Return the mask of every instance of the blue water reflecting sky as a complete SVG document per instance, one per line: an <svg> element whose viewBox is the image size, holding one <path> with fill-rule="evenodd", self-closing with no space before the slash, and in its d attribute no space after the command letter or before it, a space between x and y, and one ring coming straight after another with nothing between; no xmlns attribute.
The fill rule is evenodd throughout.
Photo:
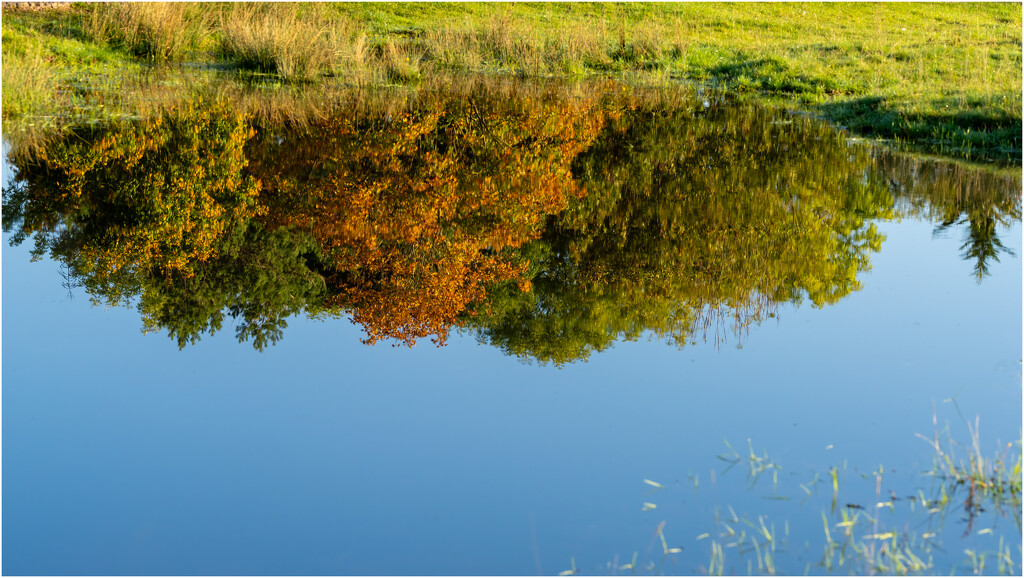
<svg viewBox="0 0 1024 578"><path fill-rule="evenodd" d="M261 353L237 343L230 328L181 351L164 334L141 335L135 311L91 306L80 290L69 300L54 262L29 263L28 246L3 247L3 572L10 574L551 574L576 565L597 572L608 562L661 547L653 531L663 519L667 537L694 555L669 567L670 572L693 572L703 547L694 537L711 529L710 506L726 504L792 520L793 529L821 527L817 510L804 522L792 503L770 502L745 491L742 473L722 474L724 439L743 452L748 440L783 466L783 476L800 481L845 461L852 472L886 466L886 487L913 492L911 473L929 468L932 455L917 433L930 434L933 399L940 419L967 437L950 397L967 417L980 416L982 440L991 449L1021 436L1021 231L1019 223L999 234L1017 256L1004 256L980 285L959 255L961 229L936 239L931 222L880 223L887 240L861 279L864 287L829 308L786 307L743 339L678 349L658 342L625 343L564 368L525 364L467 336L453 336L443 349L424 342L413 348L360 345L361 330L347 321L292 320L283 341ZM662 482L667 488L649 496L644 477ZM658 502L657 510L641 511L644 501Z"/></svg>

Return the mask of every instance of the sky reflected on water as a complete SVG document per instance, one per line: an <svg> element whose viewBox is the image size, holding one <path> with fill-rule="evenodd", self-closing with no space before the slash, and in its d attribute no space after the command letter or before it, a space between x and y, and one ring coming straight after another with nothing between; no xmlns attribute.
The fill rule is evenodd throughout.
<svg viewBox="0 0 1024 578"><path fill-rule="evenodd" d="M47 257L30 263L29 244L3 247L3 369L4 573L20 574L553 574L576 566L586 573L608 573L610 563L661 561L662 544L655 531L662 520L668 545L684 549L664 562L665 573L695 573L708 566L708 541L696 538L715 529L714 507L790 527L789 574L820 560L821 511L832 491L824 482L805 505L800 485L840 467L844 503L875 500L873 471L884 465L884 491L914 494L934 455L917 433L932 436L932 407L957 440L970 439L957 410L970 420L979 415L985 453L1021 438L1021 231L1019 218L998 233L1008 249L979 284L970 262L960 257L964 225L935 236L935 222L910 218L875 223L885 240L858 278L863 288L824 308L782 303L774 317L752 326L739 347L736 335L679 349L660 340L621 341L581 362L558 366L524 362L480 341L474 330L454 332L442 348L423 340L411 348L361 344L365 328L344 319L290 319L286 338L261 352L237 342L230 327L181 350L161 332L142 334L136 310L92 305L80 289L69 299L57 265ZM725 472L726 441L744 455L749 447L781 466L777 484L762 478L751 490L742 467ZM961 562L964 547L994 548L985 535L960 538L964 524L951 514L943 567ZM1000 530L1010 543L1020 542L1019 524L1004 518ZM659 491L642 482L646 478L666 485ZM746 573L746 561L726 571Z"/></svg>

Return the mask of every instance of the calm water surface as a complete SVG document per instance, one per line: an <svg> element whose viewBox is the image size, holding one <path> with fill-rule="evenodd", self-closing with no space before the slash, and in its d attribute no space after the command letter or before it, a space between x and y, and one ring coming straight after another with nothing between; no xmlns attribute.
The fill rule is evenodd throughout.
<svg viewBox="0 0 1024 578"><path fill-rule="evenodd" d="M921 504L940 497L933 450L920 434L965 459L976 422L983 456L1019 458L1022 393L1020 175L906 157L852 143L824 124L710 95L599 84L567 88L482 82L387 95L356 95L323 114L286 123L210 97L187 98L142 121L75 130L38 148L14 138L5 147L3 282L3 571L7 574L553 574L575 569L587 574L640 573L865 573L883 545L903 547L931 564L928 573L969 572L984 553L986 574L1021 567L1020 506L965 511L966 490L950 488L950 505ZM825 524L833 541L867 546L828 560Z"/></svg>

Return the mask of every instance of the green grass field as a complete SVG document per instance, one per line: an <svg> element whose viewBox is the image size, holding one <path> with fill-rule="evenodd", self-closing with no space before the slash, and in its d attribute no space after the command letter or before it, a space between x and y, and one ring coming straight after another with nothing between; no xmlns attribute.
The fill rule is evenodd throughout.
<svg viewBox="0 0 1024 578"><path fill-rule="evenodd" d="M297 84L373 85L410 83L436 71L453 70L533 76L628 75L646 82L694 82L723 87L750 98L762 98L818 115L863 136L890 139L905 148L963 158L1021 164L1021 4L994 3L978 4L837 4L497 3L181 4L142 3L138 4L75 4L70 10L29 13L5 9L3 22L4 116L31 114L53 107L57 93L83 75L123 70L125 62L215 62Z"/></svg>

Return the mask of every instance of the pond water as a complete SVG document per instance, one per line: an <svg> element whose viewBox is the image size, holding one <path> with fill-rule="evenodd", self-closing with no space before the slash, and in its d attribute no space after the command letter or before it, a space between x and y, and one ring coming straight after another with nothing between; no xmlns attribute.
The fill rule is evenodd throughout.
<svg viewBox="0 0 1024 578"><path fill-rule="evenodd" d="M4 170L3 323L3 571L7 574L541 574L710 573L1021 572L1020 490L1001 493L951 481L933 444L956 465L977 456L1020 468L1022 305L1020 173L904 156L854 141L818 121L687 88L646 89L607 82L568 84L479 80L426 82L418 91L351 92L319 108L281 113L220 92L183 95L140 119L74 128L44 140L7 136Z"/></svg>

